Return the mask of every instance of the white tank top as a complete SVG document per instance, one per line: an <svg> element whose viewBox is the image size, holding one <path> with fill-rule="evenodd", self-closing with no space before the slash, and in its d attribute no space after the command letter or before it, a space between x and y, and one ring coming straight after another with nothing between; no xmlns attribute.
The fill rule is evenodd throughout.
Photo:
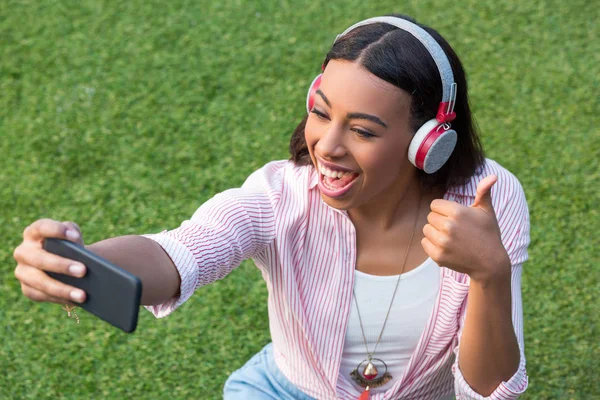
<svg viewBox="0 0 600 400"><path fill-rule="evenodd" d="M439 289L439 266L429 257L420 266L402 275L387 323L374 357L382 359L387 365L392 378L387 384L378 388L370 388L371 393L379 393L388 390L402 374L417 345L432 311ZM383 325L394 290L398 276L378 276L366 274L356 270L354 290L357 299L368 348L372 352ZM344 379L352 383L359 391L364 390L351 379L350 374L366 356L366 351L356 308L356 303L353 297L345 340L340 370L339 379Z"/></svg>

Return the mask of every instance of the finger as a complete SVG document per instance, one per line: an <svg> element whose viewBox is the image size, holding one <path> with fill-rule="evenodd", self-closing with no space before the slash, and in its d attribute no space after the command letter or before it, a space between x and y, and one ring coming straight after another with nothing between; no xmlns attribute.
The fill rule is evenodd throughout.
<svg viewBox="0 0 600 400"><path fill-rule="evenodd" d="M450 224L451 222L450 218L447 217L442 215L435 212L430 212L427 217L427 219L428 223L438 230L447 232Z"/></svg>
<svg viewBox="0 0 600 400"><path fill-rule="evenodd" d="M80 227L75 222L69 221L63 221L62 224L66 226L67 230L66 235L69 239L70 240L82 246L84 245Z"/></svg>
<svg viewBox="0 0 600 400"><path fill-rule="evenodd" d="M489 175L480 181L477 186L476 196L474 201L471 207L476 207L485 209L493 211L492 201L491 194L491 189L497 181L497 175Z"/></svg>
<svg viewBox="0 0 600 400"><path fill-rule="evenodd" d="M66 225L58 221L50 219L39 219L24 229L23 236L25 240L40 241L47 237L51 237L65 239L73 241L79 240L80 236L78 232L73 231Z"/></svg>
<svg viewBox="0 0 600 400"><path fill-rule="evenodd" d="M33 301L38 302L50 302L60 304L69 304L70 302L66 300L50 296L42 292L27 285L22 283L21 286L22 293L28 298Z"/></svg>
<svg viewBox="0 0 600 400"><path fill-rule="evenodd" d="M16 261L20 264L31 266L41 270L54 272L79 278L85 276L87 270L85 265L79 262L62 257L46 251L26 242L16 248L13 255Z"/></svg>
<svg viewBox="0 0 600 400"><path fill-rule="evenodd" d="M435 228L430 224L426 224L423 228L424 235L430 242L438 247L444 247L447 243L447 235L446 235Z"/></svg>
<svg viewBox="0 0 600 400"><path fill-rule="evenodd" d="M460 210L463 206L455 202L442 199L436 199L431 202L430 207L431 211L435 212L444 216L455 217Z"/></svg>
<svg viewBox="0 0 600 400"><path fill-rule="evenodd" d="M428 255L430 258L437 262L438 262L438 256L439 252L437 246L436 246L426 237L421 240L421 244L424 250Z"/></svg>
<svg viewBox="0 0 600 400"><path fill-rule="evenodd" d="M65 284L48 276L46 273L36 268L26 265L19 264L15 270L15 276L23 284L31 288L39 291L50 297L56 298L69 301L73 301L77 303L81 303L85 301L86 295L83 290Z"/></svg>

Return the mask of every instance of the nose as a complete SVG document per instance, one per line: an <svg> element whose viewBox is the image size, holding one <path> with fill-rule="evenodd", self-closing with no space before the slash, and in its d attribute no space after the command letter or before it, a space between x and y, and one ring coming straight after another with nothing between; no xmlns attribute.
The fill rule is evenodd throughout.
<svg viewBox="0 0 600 400"><path fill-rule="evenodd" d="M347 151L344 141L343 129L335 124L330 124L324 131L316 145L316 151L323 157L334 159L343 157Z"/></svg>

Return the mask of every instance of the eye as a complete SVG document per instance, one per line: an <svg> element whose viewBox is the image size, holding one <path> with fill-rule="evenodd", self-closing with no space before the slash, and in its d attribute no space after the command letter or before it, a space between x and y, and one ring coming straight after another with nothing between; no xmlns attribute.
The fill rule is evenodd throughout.
<svg viewBox="0 0 600 400"><path fill-rule="evenodd" d="M353 131L360 137L366 139L368 139L376 137L376 135L374 135L364 130L353 128L352 131Z"/></svg>
<svg viewBox="0 0 600 400"><path fill-rule="evenodd" d="M318 110L314 107L313 107L311 111L311 113L315 114L318 118L323 119L329 119L327 115Z"/></svg>

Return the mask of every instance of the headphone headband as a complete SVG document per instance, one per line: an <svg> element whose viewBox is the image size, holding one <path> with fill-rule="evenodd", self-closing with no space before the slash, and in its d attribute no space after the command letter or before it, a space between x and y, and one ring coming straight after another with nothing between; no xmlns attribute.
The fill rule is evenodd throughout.
<svg viewBox="0 0 600 400"><path fill-rule="evenodd" d="M443 94L441 103L448 104L448 109L444 112L449 113L453 111L456 94L456 84L454 81L452 69L449 61L444 51L435 39L421 27L407 20L401 18L389 16L370 18L359 22L349 27L342 33L336 37L334 44L343 36L358 27L376 23L385 23L396 27L411 34L423 44L430 54L435 62L439 72L442 83Z"/></svg>

